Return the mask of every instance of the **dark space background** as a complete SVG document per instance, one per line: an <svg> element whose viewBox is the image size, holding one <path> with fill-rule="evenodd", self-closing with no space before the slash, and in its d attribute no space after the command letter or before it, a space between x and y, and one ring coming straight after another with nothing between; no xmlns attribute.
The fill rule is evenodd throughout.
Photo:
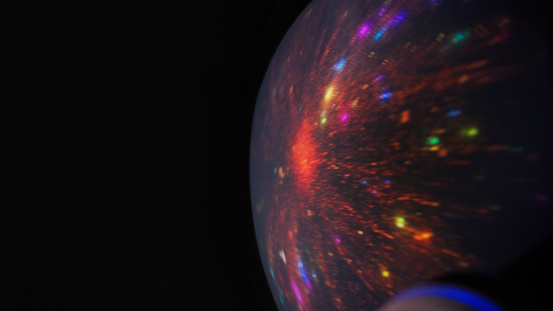
<svg viewBox="0 0 553 311"><path fill-rule="evenodd" d="M8 17L2 26L9 38L4 43L5 60L10 67L6 88L11 125L7 139L16 146L9 150L11 174L7 191L15 199L5 207L8 234L5 251L11 263L3 268L3 277L10 289L2 303L2 309L22 309L73 308L77 310L131 309L166 310L274 310L275 306L263 272L255 238L249 191L249 149L251 125L257 93L271 58L285 32L309 1L181 1L177 2L85 1L57 4L40 1L14 4L2 10Z"/></svg>
<svg viewBox="0 0 553 311"><path fill-rule="evenodd" d="M250 1L203 1L191 2L75 1L65 4L40 1L4 5L2 27L7 36L3 43L3 69L7 82L2 90L7 99L3 104L10 127L4 134L8 143L7 180L6 192L11 200L2 208L4 225L3 254L9 261L3 267L1 277L9 288L0 304L1 309L20 310L57 308L83 310L276 310L261 264L254 233L249 188L249 150L251 125L257 93L272 56L285 32L309 1L278 0ZM536 276L523 269L515 270L520 280L527 284L535 281ZM532 261L524 267L536 267Z"/></svg>

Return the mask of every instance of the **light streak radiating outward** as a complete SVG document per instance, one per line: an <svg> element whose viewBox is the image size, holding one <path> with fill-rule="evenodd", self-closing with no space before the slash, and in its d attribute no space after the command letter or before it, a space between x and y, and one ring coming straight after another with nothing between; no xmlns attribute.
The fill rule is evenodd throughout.
<svg viewBox="0 0 553 311"><path fill-rule="evenodd" d="M312 287L306 272L302 262L301 259L298 259L297 263L299 272L302 279L304 283L310 289L312 289Z"/></svg>
<svg viewBox="0 0 553 311"><path fill-rule="evenodd" d="M299 305L304 305L304 303L302 295L300 290L296 283L292 280L291 283L292 288L295 295L297 299L297 301L301 304Z"/></svg>
<svg viewBox="0 0 553 311"><path fill-rule="evenodd" d="M346 62L344 58L341 58L336 64L334 67L334 68L335 71L339 71L344 67L345 63Z"/></svg>
<svg viewBox="0 0 553 311"><path fill-rule="evenodd" d="M537 235L538 227L553 231L541 219L553 219L551 205L553 160L542 134L549 130L548 109L551 96L549 64L545 56L549 46L535 41L547 32L531 19L514 9L489 0L471 1L396 0L390 1L332 1L314 0L296 21L276 51L259 93L252 132L251 165L251 187L257 237L263 245L262 255L275 301L282 310L375 310L393 295L431 276L468 271L498 271L513 258L505 254L488 253L488 245L505 243L505 235L509 236L509 247L521 254L531 244L521 238ZM530 226L516 235L504 232L510 227L500 221L508 215L516 215L521 207L538 220L524 219Z"/></svg>

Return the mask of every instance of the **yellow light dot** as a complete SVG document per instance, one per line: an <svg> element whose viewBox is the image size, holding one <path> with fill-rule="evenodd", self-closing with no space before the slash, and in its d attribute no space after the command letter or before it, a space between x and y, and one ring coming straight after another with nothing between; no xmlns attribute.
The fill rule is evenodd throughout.
<svg viewBox="0 0 553 311"><path fill-rule="evenodd" d="M389 275L391 274L387 271L386 270L382 271L382 276L387 277L391 276Z"/></svg>
<svg viewBox="0 0 553 311"><path fill-rule="evenodd" d="M321 119L321 123L322 125L326 123L327 119L326 117L325 117Z"/></svg>
<svg viewBox="0 0 553 311"><path fill-rule="evenodd" d="M329 100L331 97L333 93L334 87L331 86L327 91L324 97L325 100Z"/></svg>
<svg viewBox="0 0 553 311"><path fill-rule="evenodd" d="M397 217L396 220L396 226L400 228L403 228L405 225L405 218L403 217Z"/></svg>
<svg viewBox="0 0 553 311"><path fill-rule="evenodd" d="M356 232L359 234L360 235L364 234L363 233L363 231L360 230Z"/></svg>

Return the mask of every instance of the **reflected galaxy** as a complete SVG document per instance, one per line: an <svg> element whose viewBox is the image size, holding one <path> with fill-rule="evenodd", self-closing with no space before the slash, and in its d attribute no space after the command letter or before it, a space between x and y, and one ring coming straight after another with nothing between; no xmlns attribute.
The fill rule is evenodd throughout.
<svg viewBox="0 0 553 311"><path fill-rule="evenodd" d="M276 51L259 92L252 133L251 158L251 187L257 238L269 282L277 305L283 310L373 310L399 291L435 276L458 272L483 271L492 273L498 271L541 239L551 233L552 150L548 133L551 111L550 67L544 29L524 11L500 1L317 1L311 3L294 23Z"/></svg>

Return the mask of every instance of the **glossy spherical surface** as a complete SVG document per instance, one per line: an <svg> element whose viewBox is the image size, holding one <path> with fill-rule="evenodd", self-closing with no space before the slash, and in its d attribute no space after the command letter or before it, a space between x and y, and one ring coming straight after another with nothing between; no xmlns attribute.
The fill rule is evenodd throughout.
<svg viewBox="0 0 553 311"><path fill-rule="evenodd" d="M544 19L537 4L533 7L501 1L411 1L316 1L307 7L291 27L275 53L260 89L254 119L251 150L251 189L256 232L262 259L275 300L281 310L374 310L397 292L433 277L458 272L498 272L551 232L552 146L549 132L551 116L551 88L549 56Z"/></svg>

